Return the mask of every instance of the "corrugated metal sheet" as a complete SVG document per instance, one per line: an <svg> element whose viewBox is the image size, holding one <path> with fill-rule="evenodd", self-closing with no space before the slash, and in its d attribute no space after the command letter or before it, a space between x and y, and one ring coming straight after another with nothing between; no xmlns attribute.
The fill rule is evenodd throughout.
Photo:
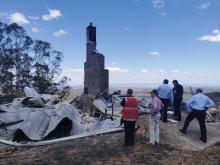
<svg viewBox="0 0 220 165"><path fill-rule="evenodd" d="M118 128L120 121L120 117L113 121L109 120L99 121L93 118L92 122L87 124L82 122L81 115L76 108L71 105L67 103L60 103L55 106L55 108L37 108L19 107L15 107L11 106L2 108L7 112L0 114L0 124L3 123L7 124L22 120L22 123L11 125L13 126L8 126L4 128L0 126L0 137L8 140L12 139L13 134L20 131L30 139L36 141L42 140L54 130L60 123L64 118L68 118L72 123L72 128L70 131L70 135L88 134L91 132L100 130L105 129Z"/></svg>
<svg viewBox="0 0 220 165"><path fill-rule="evenodd" d="M72 129L76 131L72 131L72 133L81 133L85 131L78 120L80 119L80 115L78 111L72 106L64 103L57 106L55 110L44 110L38 111L29 115L28 119L26 119L18 129L22 131L29 139L34 140L41 140L45 138L49 133L53 131L64 118L67 118L72 121Z"/></svg>
<svg viewBox="0 0 220 165"><path fill-rule="evenodd" d="M27 119L30 114L30 113L34 112L33 110L29 108L25 108L17 107L16 109L12 107L9 108L3 108L1 109L5 111L5 112L0 114L0 126L5 124L9 124L15 122Z"/></svg>

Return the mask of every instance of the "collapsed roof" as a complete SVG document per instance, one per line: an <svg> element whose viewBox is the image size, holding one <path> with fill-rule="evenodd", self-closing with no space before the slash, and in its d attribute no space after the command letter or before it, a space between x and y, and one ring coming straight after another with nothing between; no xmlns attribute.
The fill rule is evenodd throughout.
<svg viewBox="0 0 220 165"><path fill-rule="evenodd" d="M37 141L62 137L81 134L99 130L104 129L109 129L118 127L120 123L120 117L117 117L112 120L108 119L104 120L97 118L92 117L87 114L80 114L78 109L73 106L67 102L61 102L57 104L48 104L54 99L58 98L50 95L40 95L33 89L26 87L25 92L27 97L23 98L16 98L12 103L3 105L0 106L1 111L0 120L0 134L1 138L6 140L23 141Z"/></svg>

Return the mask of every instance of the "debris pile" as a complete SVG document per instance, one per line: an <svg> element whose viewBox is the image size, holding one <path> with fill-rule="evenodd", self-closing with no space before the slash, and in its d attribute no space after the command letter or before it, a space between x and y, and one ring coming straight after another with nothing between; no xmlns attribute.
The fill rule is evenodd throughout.
<svg viewBox="0 0 220 165"><path fill-rule="evenodd" d="M86 113L82 112L81 106L82 102L82 96L79 96L72 100L65 101L65 97L69 96L68 91L62 96L58 95L38 94L33 88L29 87L25 87L24 90L26 97L22 98L15 98L12 103L4 104L0 105L0 139L25 143L45 140L49 140L58 138L82 134L90 134L95 131L99 131L103 129L112 129L117 128L120 124L120 120L121 116L120 112L122 107L120 106L120 102L121 98L114 96L115 104L110 101L112 100L107 100L101 95L94 99L93 104L93 111ZM108 113L104 110L107 109ZM111 112L114 110L114 113Z"/></svg>

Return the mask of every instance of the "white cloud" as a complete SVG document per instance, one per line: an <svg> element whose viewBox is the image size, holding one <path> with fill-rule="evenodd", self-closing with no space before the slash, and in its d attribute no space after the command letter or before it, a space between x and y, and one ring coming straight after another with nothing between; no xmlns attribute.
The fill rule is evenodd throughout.
<svg viewBox="0 0 220 165"><path fill-rule="evenodd" d="M162 17L167 15L167 12L165 11L163 11L165 7L165 0L151 0L153 7L153 8L158 10L159 11L160 11L159 15L160 13L160 17L161 15Z"/></svg>
<svg viewBox="0 0 220 165"><path fill-rule="evenodd" d="M211 32L214 34L220 34L220 30L216 29Z"/></svg>
<svg viewBox="0 0 220 165"><path fill-rule="evenodd" d="M111 72L116 73L126 73L129 71L127 69L123 69L119 67L110 67L112 66L106 68Z"/></svg>
<svg viewBox="0 0 220 165"><path fill-rule="evenodd" d="M67 32L62 29L58 30L58 31L53 33L54 37L59 38L67 34Z"/></svg>
<svg viewBox="0 0 220 165"><path fill-rule="evenodd" d="M41 18L38 16L29 16L27 17L31 20L39 20Z"/></svg>
<svg viewBox="0 0 220 165"><path fill-rule="evenodd" d="M173 73L179 73L181 71L177 70L172 70Z"/></svg>
<svg viewBox="0 0 220 165"><path fill-rule="evenodd" d="M216 42L220 42L220 31L217 29L216 29L212 31L212 34L208 35L201 36L199 39L201 41Z"/></svg>
<svg viewBox="0 0 220 165"><path fill-rule="evenodd" d="M160 9L164 7L165 5L165 1L163 0L152 0L153 8Z"/></svg>
<svg viewBox="0 0 220 165"><path fill-rule="evenodd" d="M156 51L151 51L153 52L148 52L148 55L153 56L160 56L160 52Z"/></svg>
<svg viewBox="0 0 220 165"><path fill-rule="evenodd" d="M42 30L36 27L32 27L32 32L37 33L41 31Z"/></svg>
<svg viewBox="0 0 220 165"><path fill-rule="evenodd" d="M189 75L191 73L186 71L184 73L185 75Z"/></svg>
<svg viewBox="0 0 220 165"><path fill-rule="evenodd" d="M205 76L205 73L199 72L198 73L197 71L196 76Z"/></svg>
<svg viewBox="0 0 220 165"><path fill-rule="evenodd" d="M159 14L162 16L166 16L167 14L167 12L163 12Z"/></svg>
<svg viewBox="0 0 220 165"><path fill-rule="evenodd" d="M29 22L29 21L24 14L17 12L13 13L12 13L9 18L11 23L16 23L20 25L28 24Z"/></svg>
<svg viewBox="0 0 220 165"><path fill-rule="evenodd" d="M201 3L198 7L199 10L207 10L209 7L211 3L209 2L205 3Z"/></svg>
<svg viewBox="0 0 220 165"><path fill-rule="evenodd" d="M160 73L164 73L166 72L162 69L159 69L158 72Z"/></svg>
<svg viewBox="0 0 220 165"><path fill-rule="evenodd" d="M149 70L147 69L142 69L142 73L149 73Z"/></svg>
<svg viewBox="0 0 220 165"><path fill-rule="evenodd" d="M62 16L62 14L60 10L54 9L49 9L48 12L49 10L49 14L45 15L42 16L42 19L46 21L51 21L49 20L55 19L61 16Z"/></svg>

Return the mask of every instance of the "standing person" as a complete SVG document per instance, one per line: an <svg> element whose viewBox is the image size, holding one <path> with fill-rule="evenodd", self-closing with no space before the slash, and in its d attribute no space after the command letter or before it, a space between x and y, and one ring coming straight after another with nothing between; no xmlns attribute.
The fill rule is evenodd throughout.
<svg viewBox="0 0 220 165"><path fill-rule="evenodd" d="M150 144L159 144L159 124L160 118L161 114L160 116L160 111L164 106L160 99L158 98L158 94L157 90L153 89L151 93L152 101L150 108L149 126L150 138Z"/></svg>
<svg viewBox="0 0 220 165"><path fill-rule="evenodd" d="M132 89L128 89L127 92L127 96L121 101L121 105L123 106L122 114L122 118L124 122L125 134L125 140L124 145L126 146L130 146L134 144L135 125L135 123L138 118L138 101L133 95L133 91Z"/></svg>
<svg viewBox="0 0 220 165"><path fill-rule="evenodd" d="M173 80L173 84L174 86L173 91L174 101L173 99L174 109L174 116L177 121L181 121L181 110L180 108L182 100L183 94L183 86L180 84L179 84L177 80Z"/></svg>
<svg viewBox="0 0 220 165"><path fill-rule="evenodd" d="M172 103L173 97L172 90L170 86L168 84L169 82L166 78L163 82L163 85L159 86L157 90L158 91L158 95L160 99L164 105L164 107L162 111L161 112L163 122L167 122L167 112L169 104Z"/></svg>
<svg viewBox="0 0 220 165"><path fill-rule="evenodd" d="M206 109L211 107L215 106L214 102L208 97L202 93L204 91L200 88L198 88L195 95L191 97L192 98L188 100L186 106L187 110L191 111L190 112L186 118L184 124L183 128L179 131L185 134L190 123L194 118L197 118L198 121L200 126L201 136L200 140L204 142L205 143L207 142L207 138L205 121L206 115Z"/></svg>

